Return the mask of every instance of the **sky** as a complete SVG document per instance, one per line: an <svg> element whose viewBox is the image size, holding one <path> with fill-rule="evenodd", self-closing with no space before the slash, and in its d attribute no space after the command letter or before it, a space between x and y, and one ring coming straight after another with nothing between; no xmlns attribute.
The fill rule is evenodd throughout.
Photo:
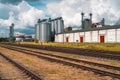
<svg viewBox="0 0 120 80"><path fill-rule="evenodd" d="M80 26L81 24L81 12L84 12L85 14L85 18L89 18L89 13L92 13L93 15L93 22L101 22L99 21L103 18L105 18L105 24L112 25L116 24L120 24L120 8L119 3L120 5L120 0L0 0L0 37L8 37L9 35L9 26L13 23L15 24L14 29L14 34L17 35L17 34L22 35L32 35L34 36L35 29L35 25L37 21L39 18L42 19L46 18L46 19L50 17L53 18L59 17L63 17L64 21L65 27L72 26Z"/></svg>

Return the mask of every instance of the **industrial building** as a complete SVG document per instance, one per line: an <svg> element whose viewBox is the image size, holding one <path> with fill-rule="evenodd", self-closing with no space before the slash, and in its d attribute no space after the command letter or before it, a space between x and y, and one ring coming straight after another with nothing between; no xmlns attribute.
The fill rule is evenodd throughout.
<svg viewBox="0 0 120 80"><path fill-rule="evenodd" d="M10 29L9 34L9 41L11 44L14 40L14 25L13 22L9 28L10 28L9 31Z"/></svg>
<svg viewBox="0 0 120 80"><path fill-rule="evenodd" d="M35 23L35 38L41 42L47 42L52 41L52 43L55 39L55 34L62 33L64 29L64 22L62 18L63 17L59 17L55 19L48 18L50 19L45 19L41 20L39 19L37 23L36 25Z"/></svg>
<svg viewBox="0 0 120 80"><path fill-rule="evenodd" d="M64 34L63 32L55 34L55 42L72 42L81 43L85 42L92 43L90 42L95 43L118 43L116 42L120 43L120 25L111 25L113 26L109 25L105 25L105 22L104 17L100 22L96 23L93 23L92 20L92 15L91 13L89 14L90 18L88 19L84 19L84 13L81 13L81 24L82 22L81 26L82 28L81 30L77 30L71 31L72 30L68 31L64 31Z"/></svg>
<svg viewBox="0 0 120 80"><path fill-rule="evenodd" d="M15 41L18 42L32 42L33 40L32 36L28 35L16 35L15 37Z"/></svg>

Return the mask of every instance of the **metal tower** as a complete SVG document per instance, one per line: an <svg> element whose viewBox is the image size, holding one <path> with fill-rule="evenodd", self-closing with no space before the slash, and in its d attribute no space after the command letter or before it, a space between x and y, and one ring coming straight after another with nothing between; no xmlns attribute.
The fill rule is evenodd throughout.
<svg viewBox="0 0 120 80"><path fill-rule="evenodd" d="M14 24L12 23L9 30L10 30L9 37L9 41L11 44L14 40L13 36L14 38Z"/></svg>

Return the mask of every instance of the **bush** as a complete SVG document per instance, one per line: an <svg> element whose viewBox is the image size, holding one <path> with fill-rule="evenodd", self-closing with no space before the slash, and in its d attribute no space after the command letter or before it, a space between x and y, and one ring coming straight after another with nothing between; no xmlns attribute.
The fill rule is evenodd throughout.
<svg viewBox="0 0 120 80"><path fill-rule="evenodd" d="M39 41L39 40L35 38L34 41L36 43L40 42Z"/></svg>

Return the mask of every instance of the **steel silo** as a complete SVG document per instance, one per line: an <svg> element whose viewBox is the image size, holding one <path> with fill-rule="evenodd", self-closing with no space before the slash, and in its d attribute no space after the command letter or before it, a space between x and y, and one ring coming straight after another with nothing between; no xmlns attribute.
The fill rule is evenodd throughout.
<svg viewBox="0 0 120 80"><path fill-rule="evenodd" d="M39 22L36 26L36 39L38 39L39 41L40 35L40 24Z"/></svg>
<svg viewBox="0 0 120 80"><path fill-rule="evenodd" d="M40 41L42 42L46 42L50 41L50 33L51 29L50 26L50 22L49 22L46 20L42 22L40 28Z"/></svg>
<svg viewBox="0 0 120 80"><path fill-rule="evenodd" d="M54 38L55 32L55 20L53 20L55 19L51 20L51 41L55 41L54 40L55 36Z"/></svg>
<svg viewBox="0 0 120 80"><path fill-rule="evenodd" d="M35 38L39 40L40 38L40 32L41 20L39 18L38 21L36 25L35 26Z"/></svg>
<svg viewBox="0 0 120 80"><path fill-rule="evenodd" d="M59 33L58 32L58 22L57 17L54 21L55 29L55 34Z"/></svg>
<svg viewBox="0 0 120 80"><path fill-rule="evenodd" d="M64 24L62 18L63 17L59 17L57 20L58 24L57 28L58 26L58 33L62 33L63 32L63 28Z"/></svg>
<svg viewBox="0 0 120 80"><path fill-rule="evenodd" d="M54 32L55 30L55 20L51 20L51 31Z"/></svg>

